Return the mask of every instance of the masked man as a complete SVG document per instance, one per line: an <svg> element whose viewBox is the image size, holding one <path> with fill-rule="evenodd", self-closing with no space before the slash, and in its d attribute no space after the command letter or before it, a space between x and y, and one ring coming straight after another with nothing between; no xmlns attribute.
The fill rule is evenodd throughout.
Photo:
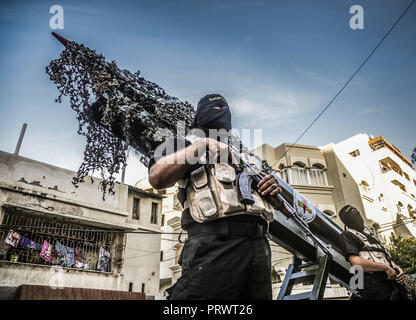
<svg viewBox="0 0 416 320"><path fill-rule="evenodd" d="M184 208L181 218L181 225L188 235L178 262L182 267L182 275L174 285L167 289L170 299L178 300L193 299L272 299L271 277L271 251L266 235L269 221L273 221L273 209L261 196L278 194L281 190L274 176L265 174L259 185L252 184L253 202L243 203L237 187L239 181L238 162L223 139L218 135L212 139L212 132L216 130L228 133L231 129L231 112L226 100L219 94L211 94L202 98L198 103L194 126L201 134L185 139L177 137L168 140L159 147L149 165L149 180L152 186L159 190L179 183L178 199ZM193 160L203 158L211 160L207 162Z"/></svg>
<svg viewBox="0 0 416 320"><path fill-rule="evenodd" d="M361 267L364 272L364 287L360 293L362 300L381 300L402 299L404 290L403 284L404 280L404 274L401 268L394 263L387 251L377 238L365 230L364 221L359 211L350 205L346 205L339 211L339 217L345 226L345 230L341 235L341 245L344 250L344 254L346 258L352 265ZM360 299L354 295L350 298L353 300Z"/></svg>

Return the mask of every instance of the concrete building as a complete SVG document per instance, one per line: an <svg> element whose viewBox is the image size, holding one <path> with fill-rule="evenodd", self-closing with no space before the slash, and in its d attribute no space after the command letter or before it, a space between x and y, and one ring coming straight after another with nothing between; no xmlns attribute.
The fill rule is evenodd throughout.
<svg viewBox="0 0 416 320"><path fill-rule="evenodd" d="M183 244L178 241L178 236L182 231L180 223L180 219L182 211L182 207L177 198L177 194L178 190L177 185L164 189L158 190L154 189L150 184L147 177L146 177L139 180L135 185L137 187L150 192L156 193L163 196L162 205L162 220L161 231L166 235L162 235L161 242L160 280L160 290L159 295L163 296L166 288L167 288L174 284L181 274L181 268L178 263L178 260ZM182 242L186 237L186 232L184 232L182 236Z"/></svg>
<svg viewBox="0 0 416 320"><path fill-rule="evenodd" d="M345 205L350 204L356 207L364 216L367 226L378 232L380 240L388 243L392 234L396 236L411 237L416 236L416 184L416 173L410 161L392 144L382 137L375 138L366 134L358 134L337 144L331 143L322 148L335 189L333 193L335 206L337 211Z"/></svg>
<svg viewBox="0 0 416 320"><path fill-rule="evenodd" d="M113 195L106 195L105 202L99 186L99 179L95 178L88 179L76 189L72 183L72 178L76 176L75 172L15 155L0 151L0 287L15 287L25 284L59 287L87 288L139 292L155 296L159 295L159 272L161 240L160 234L161 224L162 196L130 186L117 183ZM56 252L43 251L46 242L54 249L57 242L66 247L63 260L54 260L57 256ZM72 248L76 253L71 256Z"/></svg>
<svg viewBox="0 0 416 320"><path fill-rule="evenodd" d="M326 214L337 222L336 207L333 200L334 192L334 181L332 175L328 170L326 159L322 150L318 147L298 144L294 146L292 144L284 143L274 148L266 143L252 151L261 158L266 160L273 170L296 190L304 196L315 205L318 209ZM270 242L272 250L272 261L273 297L276 297L279 291L287 269L292 262L292 255L288 252L274 243ZM338 285L328 282L323 299L343 299L347 298L348 294L346 290ZM292 291L294 293L299 293L311 290L310 286L301 284L295 286Z"/></svg>

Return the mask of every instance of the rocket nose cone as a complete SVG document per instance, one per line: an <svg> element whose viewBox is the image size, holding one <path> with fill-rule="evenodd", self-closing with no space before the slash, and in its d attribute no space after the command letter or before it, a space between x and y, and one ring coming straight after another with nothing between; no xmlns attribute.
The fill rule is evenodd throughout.
<svg viewBox="0 0 416 320"><path fill-rule="evenodd" d="M69 41L70 40L68 40L65 38L61 36L54 32L52 32L52 35L65 46L66 46Z"/></svg>

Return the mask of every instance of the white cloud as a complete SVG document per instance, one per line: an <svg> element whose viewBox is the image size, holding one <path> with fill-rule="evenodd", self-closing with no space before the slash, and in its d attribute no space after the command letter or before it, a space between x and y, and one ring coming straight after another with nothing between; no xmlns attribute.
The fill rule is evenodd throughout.
<svg viewBox="0 0 416 320"><path fill-rule="evenodd" d="M309 113L320 105L321 99L318 93L314 94L309 94L305 92L301 92L301 88L291 89L283 89L281 86L268 84L256 87L251 86L237 90L241 93L240 97L229 99L229 103L231 107L234 120L242 120L249 127L256 127L260 128L273 127L278 127L293 121L300 115L304 115Z"/></svg>

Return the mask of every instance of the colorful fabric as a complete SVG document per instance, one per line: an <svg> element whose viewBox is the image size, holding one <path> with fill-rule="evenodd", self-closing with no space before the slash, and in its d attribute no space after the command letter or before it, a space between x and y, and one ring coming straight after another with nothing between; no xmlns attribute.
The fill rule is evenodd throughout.
<svg viewBox="0 0 416 320"><path fill-rule="evenodd" d="M52 258L52 246L45 240L44 240L41 251L40 256L42 258L46 261L49 262L51 262Z"/></svg>
<svg viewBox="0 0 416 320"><path fill-rule="evenodd" d="M89 265L88 264L77 261L75 263L75 267L78 268L82 269L87 270L89 269Z"/></svg>
<svg viewBox="0 0 416 320"><path fill-rule="evenodd" d="M71 267L73 266L75 262L74 261L74 249L69 247L64 246L65 248L65 253L63 257L62 267Z"/></svg>
<svg viewBox="0 0 416 320"><path fill-rule="evenodd" d="M56 241L54 250L55 254L54 261L57 264L59 264L64 267L71 267L75 264L74 255L74 249L66 246L62 244L58 241Z"/></svg>
<svg viewBox="0 0 416 320"><path fill-rule="evenodd" d="M20 236L19 243L19 245L25 247L37 250L39 250L43 247L41 245L31 240L30 239L23 236Z"/></svg>
<svg viewBox="0 0 416 320"><path fill-rule="evenodd" d="M109 272L110 270L110 252L106 251L104 248L100 247L99 255L97 265L97 269L101 271Z"/></svg>
<svg viewBox="0 0 416 320"><path fill-rule="evenodd" d="M52 258L51 263L54 265L60 265L62 260L60 255L58 251L57 253L56 246L54 248L52 245Z"/></svg>
<svg viewBox="0 0 416 320"><path fill-rule="evenodd" d="M31 241L31 240L23 236L21 236L19 241L19 245L24 247L28 247L30 245Z"/></svg>
<svg viewBox="0 0 416 320"><path fill-rule="evenodd" d="M41 250L42 247L43 246L31 240L30 241L30 245L29 243L28 247L33 249L36 250Z"/></svg>
<svg viewBox="0 0 416 320"><path fill-rule="evenodd" d="M78 247L77 247L75 248L74 249L74 260L77 262L82 262L84 260L82 254L82 249Z"/></svg>
<svg viewBox="0 0 416 320"><path fill-rule="evenodd" d="M20 235L16 232L10 229L10 230L5 240L5 244L6 243L14 247L17 247L18 244L20 239Z"/></svg>

